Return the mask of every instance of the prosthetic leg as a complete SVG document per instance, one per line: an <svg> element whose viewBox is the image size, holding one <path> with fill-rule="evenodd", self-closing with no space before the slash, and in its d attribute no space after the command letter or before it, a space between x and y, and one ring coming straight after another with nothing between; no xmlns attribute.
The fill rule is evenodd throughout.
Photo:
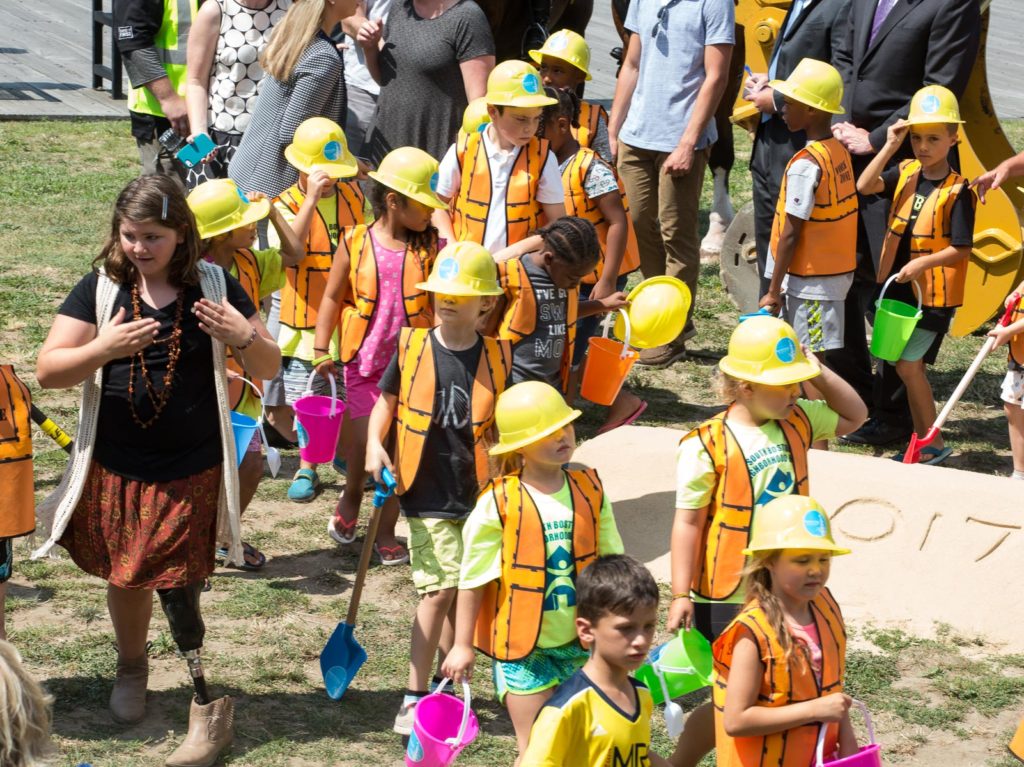
<svg viewBox="0 0 1024 767"><path fill-rule="evenodd" d="M210 767L233 740L233 700L227 696L211 701L205 679L200 654L205 631L199 603L202 581L183 587L158 590L161 606L168 620L172 636L186 662L195 691L190 710L189 727L185 740L165 762L168 767Z"/></svg>

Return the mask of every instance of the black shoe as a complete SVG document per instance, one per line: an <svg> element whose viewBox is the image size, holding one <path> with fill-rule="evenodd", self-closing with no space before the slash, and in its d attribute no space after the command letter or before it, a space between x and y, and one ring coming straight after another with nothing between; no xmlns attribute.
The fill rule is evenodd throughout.
<svg viewBox="0 0 1024 767"><path fill-rule="evenodd" d="M896 442L909 440L912 429L909 425L895 424L875 418L871 418L859 429L849 434L840 437L841 441L850 444L866 445L879 447L888 445Z"/></svg>
<svg viewBox="0 0 1024 767"><path fill-rule="evenodd" d="M298 448L298 443L290 441L285 437L268 421L264 418L263 423L263 428L269 446L280 449L294 449Z"/></svg>

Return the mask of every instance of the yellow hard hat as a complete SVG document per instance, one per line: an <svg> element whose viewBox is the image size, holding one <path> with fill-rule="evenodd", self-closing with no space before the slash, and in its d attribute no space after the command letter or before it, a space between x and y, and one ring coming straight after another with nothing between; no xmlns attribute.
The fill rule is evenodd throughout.
<svg viewBox="0 0 1024 767"><path fill-rule="evenodd" d="M961 119L957 97L949 89L939 85L929 85L922 88L915 93L911 101L907 123L911 125L930 124L961 124L965 122Z"/></svg>
<svg viewBox="0 0 1024 767"><path fill-rule="evenodd" d="M592 79L589 69L590 59L590 49L584 38L574 31L567 29L562 29L548 37L540 50L529 50L529 55L536 64L541 65L543 56L549 56L563 61L573 66L584 73L586 81Z"/></svg>
<svg viewBox="0 0 1024 767"><path fill-rule="evenodd" d="M784 96L818 110L834 114L842 114L846 111L841 104L844 90L841 76L837 69L825 62L809 58L803 58L787 79L770 81L769 85Z"/></svg>
<svg viewBox="0 0 1024 767"><path fill-rule="evenodd" d="M627 312L630 323L629 345L638 349L654 348L671 342L677 338L682 331L691 303L691 295L688 286L677 278L666 276L658 276L643 281L631 290L627 297L630 303ZM617 338L625 340L625 323L620 314L613 329Z"/></svg>
<svg viewBox="0 0 1024 767"><path fill-rule="evenodd" d="M419 289L441 294L459 296L493 296L502 295L503 291L498 282L497 268L492 256L485 248L475 242L462 241L449 244L438 254L427 281L415 285Z"/></svg>
<svg viewBox="0 0 1024 767"><path fill-rule="evenodd" d="M358 172L358 166L355 158L349 151L345 134L339 125L333 121L323 117L314 117L306 120L296 129L292 143L285 148L284 153L289 163L302 172L309 174L316 170L323 170L330 178L345 178L355 176Z"/></svg>
<svg viewBox="0 0 1024 767"><path fill-rule="evenodd" d="M433 157L423 150L413 147L401 147L390 152L384 157L377 170L368 173L369 177L389 188L403 195L436 209L441 209L449 207L436 194L439 164Z"/></svg>
<svg viewBox="0 0 1024 767"><path fill-rule="evenodd" d="M499 434L499 443L489 450L490 454L497 455L515 451L548 437L572 422L581 415L581 411L569 407L560 392L549 384L538 381L524 381L510 387L499 396L495 408L495 419Z"/></svg>
<svg viewBox="0 0 1024 767"><path fill-rule="evenodd" d="M544 93L538 71L531 64L518 60L508 60L497 65L488 76L485 100L490 105L525 108L542 107L557 103L555 99L548 97Z"/></svg>
<svg viewBox="0 0 1024 767"><path fill-rule="evenodd" d="M719 368L733 378L760 384L779 386L792 384L811 379L820 374L820 369L804 355L793 328L781 319L766 315L751 317L740 324L731 335L726 356L719 361Z"/></svg>
<svg viewBox="0 0 1024 767"><path fill-rule="evenodd" d="M491 122L487 107L487 102L485 97L479 97L470 101L464 112L461 127L462 130L469 134L481 131Z"/></svg>
<svg viewBox="0 0 1024 767"><path fill-rule="evenodd" d="M830 552L835 555L850 554L850 550L837 545L832 537L829 519L821 505L810 497L799 495L788 495L775 498L756 511L752 521L751 534L748 546L742 553L747 556L757 552L787 549L801 549Z"/></svg>
<svg viewBox="0 0 1024 767"><path fill-rule="evenodd" d="M261 220L269 214L271 202L265 198L252 203L232 179L213 179L200 184L187 196L187 202L195 217L200 239L207 239L233 230Z"/></svg>

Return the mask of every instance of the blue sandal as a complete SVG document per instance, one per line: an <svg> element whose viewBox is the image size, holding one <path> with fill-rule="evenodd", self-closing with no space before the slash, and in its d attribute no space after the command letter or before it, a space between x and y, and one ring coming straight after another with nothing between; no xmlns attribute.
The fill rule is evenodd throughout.
<svg viewBox="0 0 1024 767"><path fill-rule="evenodd" d="M297 471L289 488L287 494L290 501L301 503L307 503L312 501L316 496L319 490L320 483L317 474L314 469L302 468Z"/></svg>
<svg viewBox="0 0 1024 767"><path fill-rule="evenodd" d="M919 465L939 465L947 459L953 452L952 448L948 447L939 448L927 446L920 449ZM905 454L901 452L892 457L892 460L902 463Z"/></svg>

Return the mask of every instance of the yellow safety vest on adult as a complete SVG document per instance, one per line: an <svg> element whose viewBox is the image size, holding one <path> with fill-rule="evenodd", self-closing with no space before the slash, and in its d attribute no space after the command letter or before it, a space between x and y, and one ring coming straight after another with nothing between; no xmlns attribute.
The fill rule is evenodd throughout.
<svg viewBox="0 0 1024 767"><path fill-rule="evenodd" d="M3 489L4 498L0 515L0 538L18 537L31 533L35 528L35 513L33 475L33 456L30 414L31 410L31 396L27 387L15 374L12 365L0 365L0 485Z"/></svg>
<svg viewBox="0 0 1024 767"><path fill-rule="evenodd" d="M172 86L179 96L185 98L186 84L186 54L187 42L192 21L198 9L199 0L164 0L161 24L154 38L153 46ZM129 111L163 117L164 114L159 101L149 88L144 86L136 88L129 88L127 103ZM121 30L115 30L115 34L119 34Z"/></svg>

